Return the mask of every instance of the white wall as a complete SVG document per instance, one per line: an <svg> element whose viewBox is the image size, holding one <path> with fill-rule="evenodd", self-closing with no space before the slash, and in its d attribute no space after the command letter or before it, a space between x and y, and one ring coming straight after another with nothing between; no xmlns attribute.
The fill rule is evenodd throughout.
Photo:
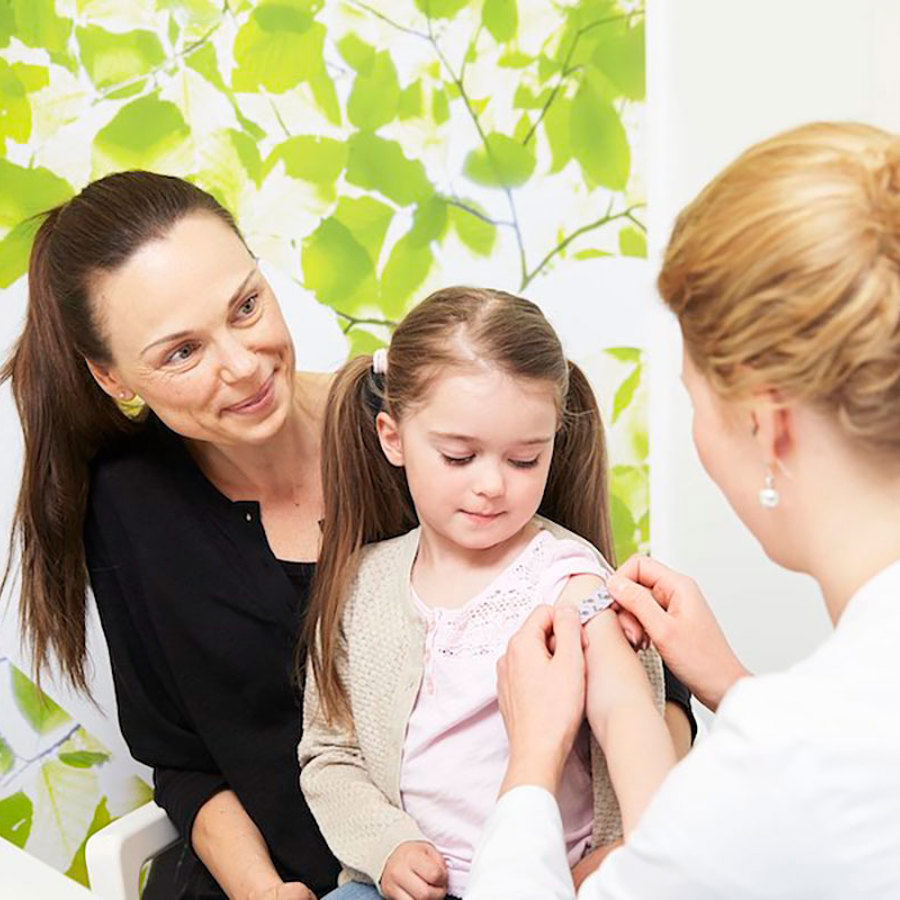
<svg viewBox="0 0 900 900"><path fill-rule="evenodd" d="M675 215L717 171L751 143L787 127L818 119L858 119L900 132L900 3L892 0L648 0L648 143L650 255L657 265ZM829 624L812 579L783 571L768 561L700 467L690 437L691 410L680 382L680 337L673 318L659 307L655 315L650 343L652 544L655 556L699 580L739 655L756 672L781 668L804 655L828 633Z"/></svg>

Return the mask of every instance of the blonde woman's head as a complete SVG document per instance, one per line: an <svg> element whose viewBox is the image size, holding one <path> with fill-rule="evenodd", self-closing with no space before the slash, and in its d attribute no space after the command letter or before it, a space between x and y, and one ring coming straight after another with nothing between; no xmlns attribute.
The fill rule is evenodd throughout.
<svg viewBox="0 0 900 900"><path fill-rule="evenodd" d="M851 441L873 451L895 455L900 449L900 138L867 125L820 123L793 129L752 147L715 178L679 216L668 247L659 280L661 296L678 317L687 354L718 395L729 400L743 400L766 390L788 402L804 403L831 417Z"/></svg>

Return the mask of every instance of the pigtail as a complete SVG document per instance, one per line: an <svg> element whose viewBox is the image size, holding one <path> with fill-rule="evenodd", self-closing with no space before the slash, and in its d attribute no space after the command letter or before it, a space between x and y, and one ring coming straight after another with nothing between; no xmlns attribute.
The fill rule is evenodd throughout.
<svg viewBox="0 0 900 900"><path fill-rule="evenodd" d="M540 514L583 537L599 549L610 564L615 565L615 554L609 511L607 457L603 427L597 402L589 381L579 367L570 361L568 390L565 400L562 425L556 437L553 456L543 499L539 510Z"/></svg>
<svg viewBox="0 0 900 900"><path fill-rule="evenodd" d="M298 679L302 681L303 648L306 652L327 721L347 722L350 712L345 687L340 677L338 665L343 648L341 624L345 600L357 569L362 546L406 533L418 524L403 469L392 466L382 452L376 429L376 417L384 402L387 376L373 374L371 356L360 356L349 361L336 375L327 402L321 451L324 504L321 549L304 628L301 650L297 657Z"/></svg>
<svg viewBox="0 0 900 900"><path fill-rule="evenodd" d="M51 243L63 206L47 213L33 241L28 272L29 297L25 327L0 375L0 384L9 379L24 434L23 474L11 531L8 560L0 589L5 587L10 577L15 553L19 554L21 583L20 629L32 652L37 679L52 654L57 657L62 672L78 689L88 692L85 673L87 571L82 535L87 504L90 460L104 441L135 428L96 385L62 317L61 298L54 295Z"/></svg>

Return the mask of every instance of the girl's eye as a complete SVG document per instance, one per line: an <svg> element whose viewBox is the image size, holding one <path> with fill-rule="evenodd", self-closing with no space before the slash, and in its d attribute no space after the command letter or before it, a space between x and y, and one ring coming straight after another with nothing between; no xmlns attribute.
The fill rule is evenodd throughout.
<svg viewBox="0 0 900 900"><path fill-rule="evenodd" d="M244 301L238 308L238 314L243 317L251 316L258 306L258 295L254 294L244 300Z"/></svg>
<svg viewBox="0 0 900 900"><path fill-rule="evenodd" d="M515 468L526 469L531 468L536 466L540 458L539 456L529 460L510 460L510 462Z"/></svg>
<svg viewBox="0 0 900 900"><path fill-rule="evenodd" d="M474 455L470 455L462 457L455 457L442 454L443 459L448 465L459 466L465 465L474 459Z"/></svg>
<svg viewBox="0 0 900 900"><path fill-rule="evenodd" d="M193 353L197 346L193 344L182 344L165 359L165 364L180 363L187 361Z"/></svg>

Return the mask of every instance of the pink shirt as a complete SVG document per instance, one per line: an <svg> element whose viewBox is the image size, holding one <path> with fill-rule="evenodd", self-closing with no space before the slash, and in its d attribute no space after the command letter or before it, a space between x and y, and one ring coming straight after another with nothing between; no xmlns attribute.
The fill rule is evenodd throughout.
<svg viewBox="0 0 900 900"><path fill-rule="evenodd" d="M495 580L460 609L429 608L411 589L412 601L426 624L424 676L408 725L402 760L400 788L403 807L447 861L450 895L464 896L472 858L484 825L495 804L508 759L508 743L496 695L496 663L513 635L535 606L555 603L572 574L606 575L593 552L574 540L558 539L543 529ZM593 822L593 798L586 731L565 766L559 798L570 865L581 859L590 839Z"/></svg>

